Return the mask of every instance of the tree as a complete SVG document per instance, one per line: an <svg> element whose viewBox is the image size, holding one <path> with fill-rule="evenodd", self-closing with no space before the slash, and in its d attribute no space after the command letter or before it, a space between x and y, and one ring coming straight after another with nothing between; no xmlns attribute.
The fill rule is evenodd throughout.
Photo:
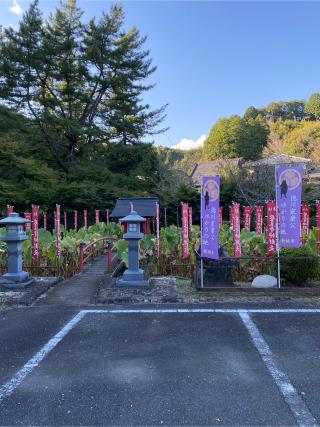
<svg viewBox="0 0 320 427"><path fill-rule="evenodd" d="M203 152L204 158L208 160L224 159L229 158L242 157L246 159L255 159L259 157L266 142L268 133L268 129L262 119L258 117L254 119L245 120L235 114L229 118L220 119L213 127L208 137L204 143Z"/></svg>
<svg viewBox="0 0 320 427"><path fill-rule="evenodd" d="M203 152L205 159L210 160L214 160L222 158L233 158L238 156L238 142L243 139L244 133L243 125L244 121L238 116L234 115L229 118L222 118L213 126L207 139L204 141Z"/></svg>
<svg viewBox="0 0 320 427"><path fill-rule="evenodd" d="M23 154L23 143L4 137L0 137L0 206L3 207L7 204L14 204L18 210L22 210L31 203L40 204L45 207L51 204L54 198L58 183L57 177L53 170L48 168L45 163L30 157L26 158Z"/></svg>
<svg viewBox="0 0 320 427"><path fill-rule="evenodd" d="M304 122L303 125L291 131L288 135L285 141L284 146L285 153L291 155L299 156L312 159L316 163L320 163L320 122Z"/></svg>
<svg viewBox="0 0 320 427"><path fill-rule="evenodd" d="M268 127L263 119L259 115L254 119L252 118L246 121L245 130L245 136L243 141L239 141L239 157L243 157L246 159L256 159L261 157L262 151L266 144L269 131Z"/></svg>
<svg viewBox="0 0 320 427"><path fill-rule="evenodd" d="M283 101L273 102L268 105L264 108L261 111L266 119L271 119L275 121L280 120L292 120L290 119L298 120L302 120L304 116L305 112L305 105L304 101L295 100L291 101Z"/></svg>
<svg viewBox="0 0 320 427"><path fill-rule="evenodd" d="M269 156L275 154L280 154L284 153L284 147L285 141L289 133L294 129L303 125L304 122L300 122L293 120L286 120L284 121L279 121L269 124L269 133L266 146L263 151L263 156Z"/></svg>
<svg viewBox="0 0 320 427"><path fill-rule="evenodd" d="M0 99L11 108L15 108L33 118L60 169L68 173L76 159L83 156L94 147L105 142L139 143L145 136L164 131L158 127L164 117L164 107L153 111L148 104L143 104L140 99L143 93L154 86L143 83L155 70L149 57L149 52L142 49L145 42L136 29L124 30L124 14L121 6L112 6L109 14L104 14L98 22L93 18L88 24L81 23L82 12L77 6L75 0L69 0L44 22L35 0L23 17L18 30L10 28L3 30L0 35Z"/></svg>
<svg viewBox="0 0 320 427"><path fill-rule="evenodd" d="M320 93L315 93L311 95L307 103L306 104L305 109L306 113L310 115L313 118L317 120L319 120L320 118Z"/></svg>
<svg viewBox="0 0 320 427"><path fill-rule="evenodd" d="M249 106L246 110L243 117L245 120L254 119L259 115L259 110L257 109L253 106Z"/></svg>

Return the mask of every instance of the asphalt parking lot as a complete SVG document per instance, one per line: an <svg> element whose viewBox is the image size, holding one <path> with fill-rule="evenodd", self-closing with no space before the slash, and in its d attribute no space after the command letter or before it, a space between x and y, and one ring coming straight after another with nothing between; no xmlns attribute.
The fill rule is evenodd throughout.
<svg viewBox="0 0 320 427"><path fill-rule="evenodd" d="M2 315L0 334L2 344L0 350L0 425L98 425L119 426L206 425L320 425L320 310L244 310L203 308L182 309L150 308L140 311L136 309L64 311L59 312L35 309L27 311L27 316L20 310Z"/></svg>

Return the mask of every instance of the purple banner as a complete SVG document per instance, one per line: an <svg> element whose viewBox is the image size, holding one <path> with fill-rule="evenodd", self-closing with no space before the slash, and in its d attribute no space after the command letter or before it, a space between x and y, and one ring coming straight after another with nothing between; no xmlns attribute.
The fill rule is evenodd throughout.
<svg viewBox="0 0 320 427"><path fill-rule="evenodd" d="M202 176L201 201L201 256L212 259L219 259L219 255L218 251L219 247L219 207L220 185L220 176Z"/></svg>
<svg viewBox="0 0 320 427"><path fill-rule="evenodd" d="M295 248L300 247L301 242L300 235L300 219L301 203L302 179L304 167L302 165L292 166L285 165L276 167L276 179L277 183L276 190L277 203L280 214L279 246L282 247Z"/></svg>

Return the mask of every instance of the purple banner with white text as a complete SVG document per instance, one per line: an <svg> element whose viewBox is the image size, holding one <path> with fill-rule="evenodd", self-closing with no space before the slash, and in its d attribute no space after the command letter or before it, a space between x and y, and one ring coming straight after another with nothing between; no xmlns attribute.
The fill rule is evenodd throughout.
<svg viewBox="0 0 320 427"><path fill-rule="evenodd" d="M277 184L276 188L277 202L280 214L279 246L282 247L293 248L297 248L301 246L300 231L301 194L302 192L302 180L304 167L300 165L293 166L284 165L276 167L276 178Z"/></svg>
<svg viewBox="0 0 320 427"><path fill-rule="evenodd" d="M201 256L212 259L219 259L219 211L220 189L220 176L202 176L201 201Z"/></svg>

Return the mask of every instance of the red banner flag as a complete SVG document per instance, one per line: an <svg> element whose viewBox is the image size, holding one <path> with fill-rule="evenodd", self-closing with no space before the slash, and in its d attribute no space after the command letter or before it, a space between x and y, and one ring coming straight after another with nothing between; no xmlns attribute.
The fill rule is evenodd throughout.
<svg viewBox="0 0 320 427"><path fill-rule="evenodd" d="M189 253L189 229L188 225L189 219L189 208L187 203L183 203L182 206L182 242L183 256L184 258L188 258L190 254Z"/></svg>
<svg viewBox="0 0 320 427"><path fill-rule="evenodd" d="M157 255L158 259L160 256L160 208L158 203L156 203L156 239Z"/></svg>
<svg viewBox="0 0 320 427"><path fill-rule="evenodd" d="M7 205L7 216L8 216L12 213L14 212L14 206L10 205Z"/></svg>
<svg viewBox="0 0 320 427"><path fill-rule="evenodd" d="M316 216L317 220L318 238L317 242L318 244L318 256L320 256L320 201L317 201L316 204Z"/></svg>
<svg viewBox="0 0 320 427"><path fill-rule="evenodd" d="M303 204L301 208L301 241L304 242L306 237L309 233L310 217L310 205Z"/></svg>
<svg viewBox="0 0 320 427"><path fill-rule="evenodd" d="M267 254L268 256L276 254L275 253L277 248L276 247L276 238L277 240L276 231L276 202L272 201L268 201L270 202L267 202Z"/></svg>
<svg viewBox="0 0 320 427"><path fill-rule="evenodd" d="M74 210L74 230L77 231L78 227L78 211L76 210Z"/></svg>
<svg viewBox="0 0 320 427"><path fill-rule="evenodd" d="M188 208L189 220L189 228L191 231L191 228L193 224L193 216L192 207L190 207Z"/></svg>
<svg viewBox="0 0 320 427"><path fill-rule="evenodd" d="M87 229L88 225L88 223L87 210L85 210L83 211L84 223L84 228Z"/></svg>
<svg viewBox="0 0 320 427"><path fill-rule="evenodd" d="M253 210L254 209L250 206L244 206L244 228L248 229L250 232L251 228L251 217Z"/></svg>
<svg viewBox="0 0 320 427"><path fill-rule="evenodd" d="M60 212L60 205L56 205L56 242L57 254L57 258L60 259L62 250L61 249L61 236L60 219L61 221Z"/></svg>
<svg viewBox="0 0 320 427"><path fill-rule="evenodd" d="M238 203L234 203L232 211L233 211L233 220L234 240L234 256L237 257L241 257L241 243L240 216L240 206Z"/></svg>
<svg viewBox="0 0 320 427"><path fill-rule="evenodd" d="M31 221L32 219L32 214L29 212L25 212L24 214L24 218ZM26 223L25 226L25 230L30 230L31 228L31 223Z"/></svg>
<svg viewBox="0 0 320 427"><path fill-rule="evenodd" d="M108 226L109 222L109 209L107 209L106 212L106 223Z"/></svg>
<svg viewBox="0 0 320 427"><path fill-rule="evenodd" d="M99 216L99 210L96 209L95 212L95 222L97 225L100 221Z"/></svg>
<svg viewBox="0 0 320 427"><path fill-rule="evenodd" d="M256 214L256 233L260 235L263 233L263 210L264 210L263 206L256 206L256 210L255 208Z"/></svg>
<svg viewBox="0 0 320 427"><path fill-rule="evenodd" d="M67 213L68 212L64 211L64 228L66 232L67 230Z"/></svg>
<svg viewBox="0 0 320 427"><path fill-rule="evenodd" d="M47 214L45 211L43 214L43 226L44 230L47 230Z"/></svg>
<svg viewBox="0 0 320 427"><path fill-rule="evenodd" d="M233 205L229 207L229 216L230 224L230 228L234 228L233 227L234 223L233 225L234 219L233 220L234 212L234 207Z"/></svg>
<svg viewBox="0 0 320 427"><path fill-rule="evenodd" d="M39 252L39 234L38 230L39 228L39 206L32 205L32 258L34 263L38 264L40 259Z"/></svg>
<svg viewBox="0 0 320 427"><path fill-rule="evenodd" d="M223 219L223 212L222 207L219 207L219 227L221 227Z"/></svg>

